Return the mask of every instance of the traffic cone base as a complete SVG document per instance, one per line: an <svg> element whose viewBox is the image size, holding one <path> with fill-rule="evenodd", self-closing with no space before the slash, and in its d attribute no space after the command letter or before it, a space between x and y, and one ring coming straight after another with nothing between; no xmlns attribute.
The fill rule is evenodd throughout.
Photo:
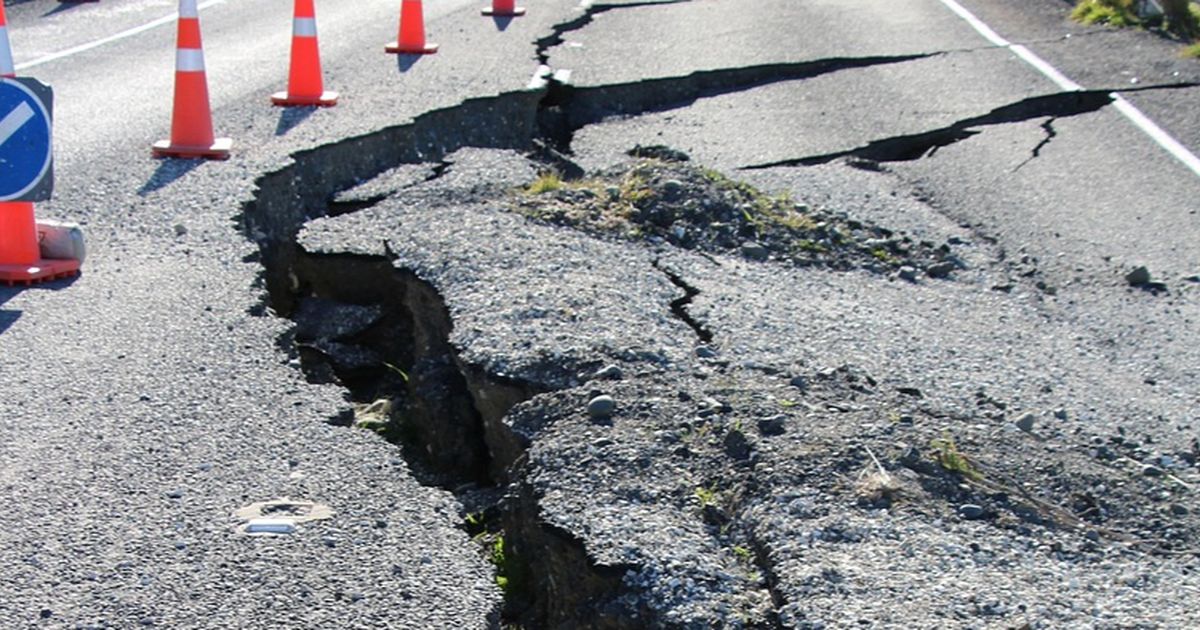
<svg viewBox="0 0 1200 630"><path fill-rule="evenodd" d="M400 42L393 42L385 46L385 52L392 54L432 54L437 52L439 44L427 42L419 46L402 45Z"/></svg>
<svg viewBox="0 0 1200 630"><path fill-rule="evenodd" d="M526 14L526 9L523 7L515 7L510 10L505 10L489 7L482 9L481 13L485 16L506 17L518 17Z"/></svg>
<svg viewBox="0 0 1200 630"><path fill-rule="evenodd" d="M335 91L326 91L317 96L291 95L286 92L279 92L272 95L271 100L274 106L308 106L331 107L337 104L339 94Z"/></svg>
<svg viewBox="0 0 1200 630"><path fill-rule="evenodd" d="M20 284L28 285L71 277L79 274L80 262L76 260L58 260L40 259L34 263L26 265L14 265L0 264L0 282L9 286Z"/></svg>
<svg viewBox="0 0 1200 630"><path fill-rule="evenodd" d="M402 0L400 16L399 30L397 40L385 45L385 52L393 54L429 54L436 53L438 49L437 44L427 42L425 33L422 0Z"/></svg>
<svg viewBox="0 0 1200 630"><path fill-rule="evenodd" d="M232 140L228 138L217 138L210 146L174 145L168 140L158 141L151 146L154 157L164 158L169 157L174 158L197 159L212 159L223 160L229 157L232 146Z"/></svg>

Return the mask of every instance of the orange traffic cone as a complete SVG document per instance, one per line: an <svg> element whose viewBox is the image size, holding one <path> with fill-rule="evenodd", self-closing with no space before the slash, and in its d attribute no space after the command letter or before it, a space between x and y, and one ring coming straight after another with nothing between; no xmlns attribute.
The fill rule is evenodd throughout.
<svg viewBox="0 0 1200 630"><path fill-rule="evenodd" d="M180 0L177 42L176 71L171 134L170 140L157 142L152 146L154 157L165 157L227 159L233 142L227 138L214 139L197 4L197 0Z"/></svg>
<svg viewBox="0 0 1200 630"><path fill-rule="evenodd" d="M515 0L493 0L492 7L483 9L482 14L486 16L509 17L523 16L526 12L525 8L515 6Z"/></svg>
<svg viewBox="0 0 1200 630"><path fill-rule="evenodd" d="M3 2L0 2L0 76L7 77L15 77L15 68L8 33L6 18Z"/></svg>
<svg viewBox="0 0 1200 630"><path fill-rule="evenodd" d="M314 0L295 0L293 32L288 88L287 92L274 93L271 98L273 104L279 106L322 106L327 107L337 105L338 92L324 91L318 44L314 4Z"/></svg>
<svg viewBox="0 0 1200 630"><path fill-rule="evenodd" d="M389 44L385 48L386 52L396 54L431 54L437 52L438 44L426 43L422 3L421 0L402 0L398 40Z"/></svg>
<svg viewBox="0 0 1200 630"><path fill-rule="evenodd" d="M0 284L25 284L75 275L79 269L79 260L43 260L40 253L38 230L32 202L0 202ZM15 69L7 29L6 15L2 1L0 3L0 76L8 78L15 77Z"/></svg>

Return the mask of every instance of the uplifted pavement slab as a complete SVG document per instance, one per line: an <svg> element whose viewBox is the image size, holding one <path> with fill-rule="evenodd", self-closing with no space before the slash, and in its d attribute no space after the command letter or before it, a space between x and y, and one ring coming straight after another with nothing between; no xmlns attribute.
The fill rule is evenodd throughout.
<svg viewBox="0 0 1200 630"><path fill-rule="evenodd" d="M570 187L543 193L521 187L517 157L508 152L474 152L448 180L431 179L359 212L309 222L298 236L293 295L362 302L353 273L402 295L393 306L409 316L395 334L429 350L395 356L407 382L393 396L403 404L390 422L417 430L398 440L437 442L436 430L418 419L429 400L430 374L442 374L474 406L446 424L484 434L483 465L507 497L482 511L502 533L508 618L548 627L821 627L851 619L867 624L966 623L1043 626L1187 619L1186 593L1195 586L1187 563L1171 556L1194 540L1194 455L1184 443L1137 444L1123 426L1110 433L1082 430L1089 413L1147 413L1103 394L1128 380L1035 307L1037 292L994 290L989 282L1008 273L986 245L958 241L949 248L987 269L909 280L865 268L841 271L758 259L757 252L684 251L665 242L584 232L518 214L522 197L540 193L583 202L591 195ZM1013 349L1011 323L1063 348L1049 354ZM441 353L455 370L427 371L428 359ZM937 327L926 324L936 312L956 315ZM928 233L953 233L935 220ZM490 188L489 173L506 173Z"/></svg>

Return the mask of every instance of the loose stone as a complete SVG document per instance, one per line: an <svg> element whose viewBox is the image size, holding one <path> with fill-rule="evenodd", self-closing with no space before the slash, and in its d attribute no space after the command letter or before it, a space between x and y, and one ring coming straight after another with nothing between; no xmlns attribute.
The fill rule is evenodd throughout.
<svg viewBox="0 0 1200 630"><path fill-rule="evenodd" d="M746 241L741 244L741 252L746 258L757 261L764 261L769 257L769 253L767 249L759 243L752 241Z"/></svg>
<svg viewBox="0 0 1200 630"><path fill-rule="evenodd" d="M749 442L746 437L741 431L733 430L726 435L724 442L724 448L727 455L734 459L739 461L748 459L750 455L751 449Z"/></svg>
<svg viewBox="0 0 1200 630"><path fill-rule="evenodd" d="M776 436L785 433L785 425L786 415L778 415L768 418L763 418L758 420L757 424L760 434L767 436Z"/></svg>
<svg viewBox="0 0 1200 630"><path fill-rule="evenodd" d="M1138 287L1148 285L1151 281L1151 275L1148 269L1144 266L1139 266L1125 276L1127 283L1132 286Z"/></svg>
<svg viewBox="0 0 1200 630"><path fill-rule="evenodd" d="M605 395L594 397L587 406L587 411L590 417L597 419L609 418L615 410L616 404L615 400L611 396Z"/></svg>
<svg viewBox="0 0 1200 630"><path fill-rule="evenodd" d="M948 262L940 262L929 266L926 270L926 273L929 277L938 279L947 277L954 271L955 267L954 263Z"/></svg>
<svg viewBox="0 0 1200 630"><path fill-rule="evenodd" d="M614 364L603 367L592 376L597 379L602 379L619 380L623 378L623 373L620 367Z"/></svg>
<svg viewBox="0 0 1200 630"><path fill-rule="evenodd" d="M1027 412L1018 417L1016 421L1017 427L1022 431L1029 433L1033 430L1035 422L1035 417L1033 413Z"/></svg>
<svg viewBox="0 0 1200 630"><path fill-rule="evenodd" d="M967 503L960 506L958 512L961 517L967 520L976 520L982 518L985 514L983 507L976 504Z"/></svg>

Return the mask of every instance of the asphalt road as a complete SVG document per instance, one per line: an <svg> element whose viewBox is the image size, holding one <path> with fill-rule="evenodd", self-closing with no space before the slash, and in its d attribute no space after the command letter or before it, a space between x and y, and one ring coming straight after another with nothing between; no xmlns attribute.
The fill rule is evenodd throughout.
<svg viewBox="0 0 1200 630"><path fill-rule="evenodd" d="M574 137L575 161L592 168L610 164L634 144L662 143L687 151L697 161L726 171L847 153L882 140L946 129L968 120L976 134L915 159L879 160L898 190L916 190L939 211L948 231L966 224L968 237L992 239L1011 261L1028 255L1052 294L1025 287L1016 290L1062 328L1104 341L1132 384L1152 377L1155 389L1130 391L1147 413L1181 421L1196 404L1196 291L1186 278L1200 272L1196 224L1200 179L1108 105L1070 114L1019 106L1013 120L984 120L995 110L1062 90L1007 50L995 47L938 0L868 1L708 0L598 11L590 23L561 33L562 43L539 52L535 42L583 13L573 1L529 2L530 15L502 24L478 16L479 0L426 2L429 39L443 46L436 56L399 62L381 49L396 36L398 2L378 0L317 4L326 86L343 94L336 109L287 113L270 107L266 97L285 86L291 3L249 0L204 3L201 16L216 133L234 138L235 157L223 163L159 162L149 158L149 144L168 135L174 51L173 1L110 0L72 5L32 0L8 6L9 30L19 71L55 87L56 192L38 216L83 222L92 254L81 278L26 290L0 287L0 567L0 627L489 627L498 623L502 598L489 565L461 527L460 507L448 492L419 485L396 450L373 435L328 424L350 406L339 387L309 385L276 342L290 323L253 314L264 301L256 246L239 231L238 220L258 177L289 164L291 154L409 122L425 112L526 87L542 53L580 89L758 65L836 60L807 80L775 81L662 105L657 112L582 128ZM1126 97L1193 152L1200 152L1200 117L1195 115L1200 65L1175 59L1173 45L1150 34L1083 29L1062 19L1063 2L972 0L964 4L1008 40L1028 47L1089 90L1130 89ZM316 501L334 509L334 519L306 524L292 537L253 538L238 534L235 509L281 496ZM786 165L737 173L775 190L810 186L809 171ZM1169 285L1164 297L1126 287L1122 275L1140 263ZM1193 436L1163 422L1145 424L1146 433L1186 451ZM877 218L888 213L839 188L829 197ZM844 59L882 58L853 69ZM853 180L833 173L824 188Z"/></svg>

